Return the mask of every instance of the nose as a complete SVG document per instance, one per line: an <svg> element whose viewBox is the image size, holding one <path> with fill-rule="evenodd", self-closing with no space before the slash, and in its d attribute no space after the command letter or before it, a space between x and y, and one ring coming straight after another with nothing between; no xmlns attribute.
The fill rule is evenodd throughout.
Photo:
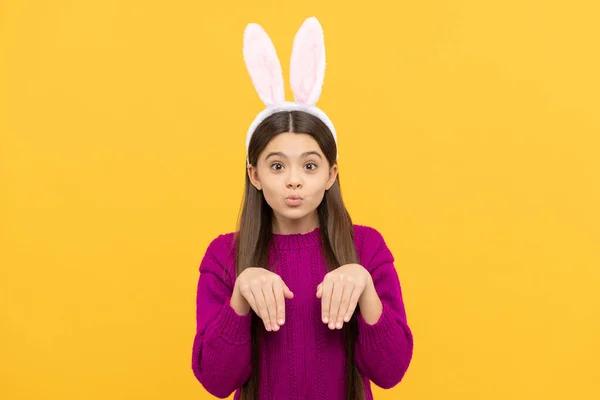
<svg viewBox="0 0 600 400"><path fill-rule="evenodd" d="M292 189L302 188L301 187L301 183L297 181L294 181L290 180L287 184L287 188Z"/></svg>
<svg viewBox="0 0 600 400"><path fill-rule="evenodd" d="M287 188L289 189L293 189L300 188L301 186L301 182L299 178L297 173L293 172L289 174L289 177L287 183Z"/></svg>

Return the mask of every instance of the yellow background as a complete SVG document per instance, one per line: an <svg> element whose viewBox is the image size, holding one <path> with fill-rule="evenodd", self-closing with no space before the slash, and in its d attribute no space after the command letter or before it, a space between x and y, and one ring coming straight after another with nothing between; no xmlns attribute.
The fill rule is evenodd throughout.
<svg viewBox="0 0 600 400"><path fill-rule="evenodd" d="M379 228L396 257L415 345L414 359L403 381L391 391L375 389L376 399L600 399L599 336L600 161L599 7L595 1L371 1L362 3L341 1L47 1L1 0L0 9L0 399L209 399L192 374L190 363L195 324L195 294L199 263L211 238L234 229L243 191L246 127L263 107L250 81L242 57L242 32L248 22L259 22L272 37L282 62L289 101L289 60L294 34L306 16L316 15L324 27L328 62L320 105L338 127L342 191L354 222Z"/></svg>

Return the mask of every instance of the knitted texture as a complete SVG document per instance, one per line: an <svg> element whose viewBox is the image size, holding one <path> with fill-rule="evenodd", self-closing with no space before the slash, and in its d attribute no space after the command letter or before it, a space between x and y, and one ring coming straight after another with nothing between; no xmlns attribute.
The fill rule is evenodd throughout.
<svg viewBox="0 0 600 400"><path fill-rule="evenodd" d="M260 399L325 400L346 400L345 339L341 330L331 330L321 320L321 300L316 297L316 289L328 271L320 252L320 227L310 232L301 234L273 234L270 250L270 260L277 260L275 273L281 276L294 295L293 299L286 299L286 320L279 330L268 332L261 323L262 332L259 348L261 373L259 377ZM192 369L195 376L207 391L216 397L225 398L235 391L234 400L239 399L239 389L251 375L251 312L244 316L238 315L229 304L236 277L234 255L233 232L219 235L209 245L200 265L200 272L197 289L196 320L197 326L192 348ZM375 324L369 324L358 314L358 335L355 348L355 360L365 386L365 399L373 400L370 381L382 388L391 388L400 382L408 369L413 353L413 337L407 321L398 274L394 266L394 258L381 234L375 228L354 224L355 244L361 265L370 272L374 285L383 305L383 313Z"/></svg>

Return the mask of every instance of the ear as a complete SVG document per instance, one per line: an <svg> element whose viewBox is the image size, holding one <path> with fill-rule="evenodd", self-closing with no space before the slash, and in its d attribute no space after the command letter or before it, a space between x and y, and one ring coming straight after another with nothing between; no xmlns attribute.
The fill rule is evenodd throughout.
<svg viewBox="0 0 600 400"><path fill-rule="evenodd" d="M245 63L252 80L254 86L264 104L268 106L273 106L284 102L284 89L282 72L280 63L274 46L270 38L261 26L254 23L249 23L244 32L243 43L243 52Z"/></svg>
<svg viewBox="0 0 600 400"><path fill-rule="evenodd" d="M324 78L325 62L325 52L323 31L321 25L315 17L311 17L306 19L296 34L293 45L290 68L290 81L295 101L309 105L314 105L320 96Z"/></svg>
<svg viewBox="0 0 600 400"><path fill-rule="evenodd" d="M329 190L333 185L334 184L338 174L338 169L337 164L334 164L330 169L329 174L329 178L327 182L327 190Z"/></svg>
<svg viewBox="0 0 600 400"><path fill-rule="evenodd" d="M248 175L252 185L259 191L263 188L262 187L259 180L258 179L257 168L250 164L247 168Z"/></svg>

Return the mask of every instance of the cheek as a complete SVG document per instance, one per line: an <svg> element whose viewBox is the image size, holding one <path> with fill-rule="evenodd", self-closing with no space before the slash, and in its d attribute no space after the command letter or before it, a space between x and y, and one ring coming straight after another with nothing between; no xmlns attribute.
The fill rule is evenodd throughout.
<svg viewBox="0 0 600 400"><path fill-rule="evenodd" d="M312 196L319 197L323 195L324 195L327 186L328 176L324 175L326 176L321 176L317 177L309 183L307 182L309 186L307 187L312 195Z"/></svg>
<svg viewBox="0 0 600 400"><path fill-rule="evenodd" d="M318 183L316 182L304 191L305 196L309 199L309 204L315 205L319 205L323 199L325 194L325 185L320 180Z"/></svg>
<svg viewBox="0 0 600 400"><path fill-rule="evenodd" d="M317 206L318 205L323 201L325 194L324 188L317 193L314 196L314 202Z"/></svg>
<svg viewBox="0 0 600 400"><path fill-rule="evenodd" d="M281 197L281 195L274 185L273 186L273 182L269 182L269 183L263 185L262 189L263 195L268 204L272 206L274 202L276 202L279 197Z"/></svg>

